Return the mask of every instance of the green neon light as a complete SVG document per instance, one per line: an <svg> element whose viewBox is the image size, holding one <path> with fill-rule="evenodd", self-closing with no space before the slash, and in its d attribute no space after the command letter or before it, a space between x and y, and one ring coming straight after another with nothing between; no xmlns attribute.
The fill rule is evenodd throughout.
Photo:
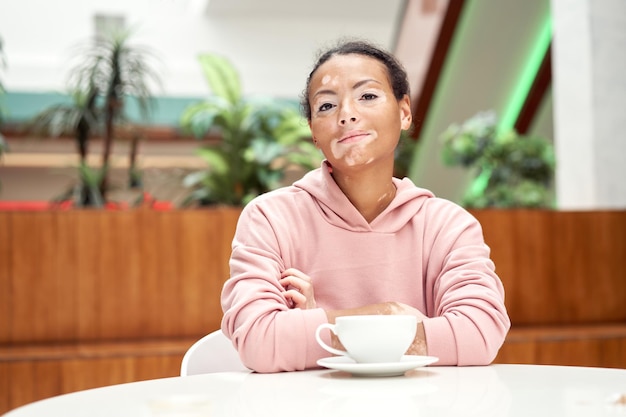
<svg viewBox="0 0 626 417"><path fill-rule="evenodd" d="M519 115L523 105L535 79L551 40L552 34L552 26L550 16L548 15L532 51L526 62L526 65L514 90L508 105L500 119L499 128L499 132L501 132L512 129Z"/></svg>
<svg viewBox="0 0 626 417"><path fill-rule="evenodd" d="M487 187L489 180L491 176L491 170L483 170L477 177L476 176L470 185L468 193L472 197L484 194L484 192Z"/></svg>
<svg viewBox="0 0 626 417"><path fill-rule="evenodd" d="M550 44L552 35L552 24L550 15L548 15L535 44L530 56L526 62L526 65L514 90L508 105L500 118L497 131L498 134L508 131L513 128L538 72L546 52ZM476 177L470 186L469 193L473 196L482 194L486 188L491 175L491 171L483 171L480 175Z"/></svg>

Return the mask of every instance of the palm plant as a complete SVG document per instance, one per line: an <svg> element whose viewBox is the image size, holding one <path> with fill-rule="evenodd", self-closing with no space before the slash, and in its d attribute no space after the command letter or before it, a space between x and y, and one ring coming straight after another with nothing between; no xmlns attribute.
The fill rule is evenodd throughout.
<svg viewBox="0 0 626 417"><path fill-rule="evenodd" d="M58 201L72 200L77 206L84 206L103 207L104 199L99 186L99 179L102 175L103 170L99 172L87 166L88 147L92 132L98 128L98 122L99 114L96 106L97 90L93 85L87 92L76 90L68 92L71 102L56 104L44 110L35 116L30 124L30 129L37 133L44 132L53 136L69 135L73 133L76 143L77 151L79 155L79 183L54 200Z"/></svg>
<svg viewBox="0 0 626 417"><path fill-rule="evenodd" d="M39 113L33 118L30 124L30 129L38 133L44 132L53 136L69 135L73 134L76 141L77 150L81 163L85 163L88 155L88 145L93 131L98 128L98 122L99 114L96 105L97 93L97 89L92 88L88 91L75 90L67 92L71 102L57 104L53 105Z"/></svg>
<svg viewBox="0 0 626 417"><path fill-rule="evenodd" d="M294 105L271 98L249 98L243 96L241 82L237 71L227 58L209 53L199 57L202 70L213 94L203 101L189 106L182 115L181 122L183 129L198 138L203 138L211 132L221 136L217 142L198 149L198 154L207 162L207 169L189 174L184 180L184 185L192 189L183 205L197 204L202 205L218 204L235 205L244 205L256 196L280 186L286 170L289 166L295 166L308 170L318 166L321 161L321 154L311 142L309 128Z"/></svg>
<svg viewBox="0 0 626 417"><path fill-rule="evenodd" d="M111 32L106 38L98 38L84 49L80 55L81 60L71 73L70 84L83 91L96 91L103 95L104 102L102 111L103 125L103 136L102 173L99 185L101 193L105 197L108 187L108 170L116 124L126 121L124 110L127 99L131 96L136 99L142 117L147 118L152 107L151 83L160 85L160 78L148 63L154 55L148 48L129 45L130 31Z"/></svg>
<svg viewBox="0 0 626 417"><path fill-rule="evenodd" d="M106 194L110 187L108 183L109 162L116 126L127 121L124 111L126 102L129 97L134 97L137 101L142 117L147 118L151 109L152 97L149 86L150 82L160 83L159 78L147 63L153 54L145 48L129 46L130 32L113 32L103 38L98 38L78 51L77 58L81 61L71 69L69 81L71 102L53 105L35 116L31 123L31 129L53 135L73 134L80 159L78 170L80 181L56 200L71 199L77 206L103 206L106 201ZM104 144L100 170L87 166L90 139L96 131L102 135ZM139 173L132 162L129 172L130 184L136 184ZM137 152L136 135L131 150L131 159L133 162Z"/></svg>

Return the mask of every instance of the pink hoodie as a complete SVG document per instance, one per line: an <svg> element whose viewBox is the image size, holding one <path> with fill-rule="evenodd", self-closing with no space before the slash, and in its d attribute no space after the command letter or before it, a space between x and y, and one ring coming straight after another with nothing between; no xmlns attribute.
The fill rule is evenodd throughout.
<svg viewBox="0 0 626 417"><path fill-rule="evenodd" d="M504 303L504 293L477 220L462 208L444 199L435 198L430 191L416 187L408 178L394 180L397 190L394 201L369 225L335 183L324 164L322 168L311 171L293 185L259 196L245 207L240 217L233 242L230 264L231 276L224 286L221 299L223 311L222 330L233 341L245 365L258 372L292 371L315 367L318 359L329 356L317 343L314 336L317 326L328 321L324 310L345 309L389 301L401 302L417 308L430 318L423 320L429 355L439 357L438 365L487 365L494 359L506 336L510 323ZM291 309L281 293L280 273L290 267L299 269L313 279L317 309Z"/></svg>

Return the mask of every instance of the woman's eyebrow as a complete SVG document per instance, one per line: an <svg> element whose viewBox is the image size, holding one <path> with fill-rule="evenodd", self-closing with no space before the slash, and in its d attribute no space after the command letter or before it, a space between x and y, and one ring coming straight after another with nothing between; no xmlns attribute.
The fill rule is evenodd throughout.
<svg viewBox="0 0 626 417"><path fill-rule="evenodd" d="M353 89L356 89L367 83L371 82L379 84L381 84L382 83L375 79L363 79L365 80L358 81L358 82L354 84Z"/></svg>
<svg viewBox="0 0 626 417"><path fill-rule="evenodd" d="M327 94L332 95L336 95L336 93L334 90L328 89L323 89L325 90L320 90L314 93L312 98L314 98L320 95L324 95Z"/></svg>
<svg viewBox="0 0 626 417"><path fill-rule="evenodd" d="M353 89L356 89L370 82L376 83L378 84L382 84L382 83L375 79L365 79L357 82L353 85ZM334 90L330 89L323 89L325 90L320 90L314 93L312 98L314 98L318 96L319 95L329 94L330 95L335 95L337 94Z"/></svg>

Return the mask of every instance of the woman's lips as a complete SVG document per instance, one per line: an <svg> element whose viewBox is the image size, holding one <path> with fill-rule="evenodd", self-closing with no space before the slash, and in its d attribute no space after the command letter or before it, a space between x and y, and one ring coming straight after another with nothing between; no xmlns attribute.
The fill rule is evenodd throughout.
<svg viewBox="0 0 626 417"><path fill-rule="evenodd" d="M341 137L338 143L343 143L345 144L359 141L368 136L368 133L363 131L351 131L353 132L349 132Z"/></svg>

